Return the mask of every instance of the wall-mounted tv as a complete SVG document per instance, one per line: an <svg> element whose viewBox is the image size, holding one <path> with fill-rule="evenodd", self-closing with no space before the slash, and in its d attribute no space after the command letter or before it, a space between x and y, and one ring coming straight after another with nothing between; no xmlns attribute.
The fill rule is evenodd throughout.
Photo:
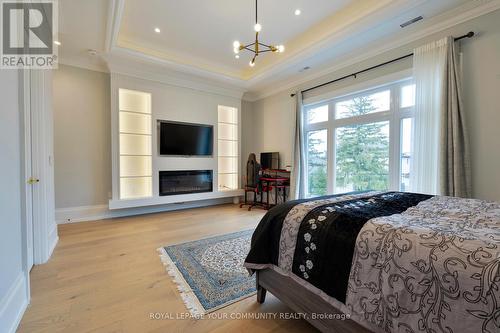
<svg viewBox="0 0 500 333"><path fill-rule="evenodd" d="M195 124L158 120L158 125L159 131L158 135L159 139L159 155L182 156L211 156L213 149L213 126L209 125Z"/></svg>

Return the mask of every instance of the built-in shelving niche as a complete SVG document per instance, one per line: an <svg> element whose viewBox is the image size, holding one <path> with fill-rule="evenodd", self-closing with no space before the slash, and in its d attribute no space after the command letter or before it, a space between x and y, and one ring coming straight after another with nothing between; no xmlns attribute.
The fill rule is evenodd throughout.
<svg viewBox="0 0 500 333"><path fill-rule="evenodd" d="M239 153L238 149L239 145L238 134L238 109L233 107L223 106L219 105L218 108L218 191L226 191L238 189L239 167L238 163L239 157Z"/></svg>
<svg viewBox="0 0 500 333"><path fill-rule="evenodd" d="M146 198L152 196L152 130L151 107L151 94L138 91L123 89L119 89L119 191L120 199L129 199Z"/></svg>

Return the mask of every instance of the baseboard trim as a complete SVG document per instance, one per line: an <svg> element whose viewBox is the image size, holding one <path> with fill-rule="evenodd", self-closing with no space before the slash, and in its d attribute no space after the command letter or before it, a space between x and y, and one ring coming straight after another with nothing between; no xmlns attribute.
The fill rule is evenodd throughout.
<svg viewBox="0 0 500 333"><path fill-rule="evenodd" d="M29 298L27 294L27 280L24 271L21 271L16 279L9 289L7 293L0 301L0 332L14 333L16 330L24 314L29 302Z"/></svg>
<svg viewBox="0 0 500 333"><path fill-rule="evenodd" d="M55 215L57 224L64 224L107 219L121 217L171 211L217 205L228 203L233 203L233 197L221 198L182 203L163 205L110 210L107 204L89 206L85 206L62 208L56 209Z"/></svg>
<svg viewBox="0 0 500 333"><path fill-rule="evenodd" d="M50 259L55 248L57 244L59 239L57 230L57 226L55 226L55 227L52 231L49 236L49 243L48 254L48 258Z"/></svg>

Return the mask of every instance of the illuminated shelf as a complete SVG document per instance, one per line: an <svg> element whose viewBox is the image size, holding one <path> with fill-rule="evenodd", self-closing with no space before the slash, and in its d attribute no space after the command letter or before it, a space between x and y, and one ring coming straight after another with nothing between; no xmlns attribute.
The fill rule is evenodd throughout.
<svg viewBox="0 0 500 333"><path fill-rule="evenodd" d="M239 153L238 148L239 144L238 135L238 109L233 107L219 106L218 109L218 187L218 191L224 192L234 190L238 188L239 179Z"/></svg>
<svg viewBox="0 0 500 333"><path fill-rule="evenodd" d="M151 105L151 94L138 91L123 89L119 89L119 180L119 194L120 200L147 198L152 197L152 138Z"/></svg>

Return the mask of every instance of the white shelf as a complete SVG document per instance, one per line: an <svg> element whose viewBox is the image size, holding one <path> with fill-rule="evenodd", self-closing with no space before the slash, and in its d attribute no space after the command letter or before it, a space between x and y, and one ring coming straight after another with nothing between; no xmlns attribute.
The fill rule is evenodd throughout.
<svg viewBox="0 0 500 333"><path fill-rule="evenodd" d="M149 206L190 202L204 200L224 198L237 197L244 195L244 191L240 188L235 190L219 191L199 193L166 196L150 197L146 198L132 199L109 200L109 210L138 207L143 206Z"/></svg>

